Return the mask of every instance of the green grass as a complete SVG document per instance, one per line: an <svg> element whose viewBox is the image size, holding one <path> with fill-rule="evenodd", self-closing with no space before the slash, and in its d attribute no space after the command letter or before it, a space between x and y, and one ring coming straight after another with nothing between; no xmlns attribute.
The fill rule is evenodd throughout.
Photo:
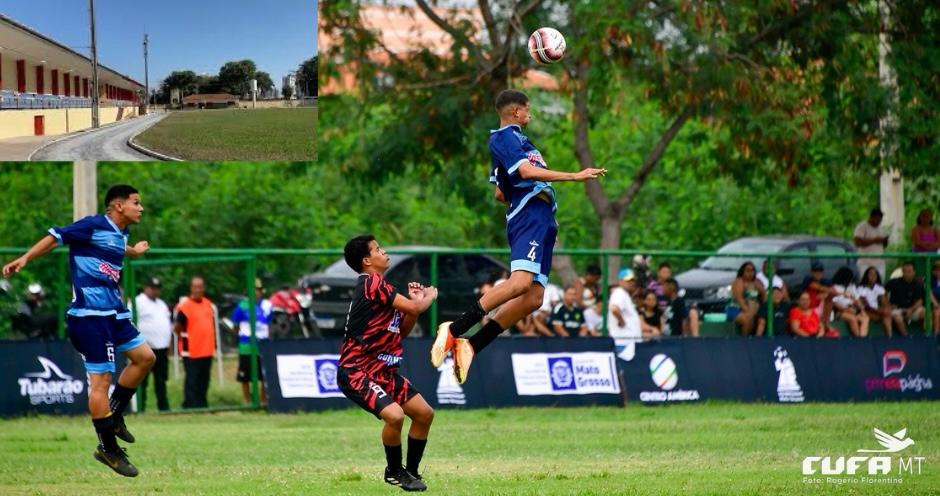
<svg viewBox="0 0 940 496"><path fill-rule="evenodd" d="M252 110L236 109L174 112L136 138L136 142L155 151L188 160L238 160L275 160L316 161L317 108L274 108Z"/></svg>
<svg viewBox="0 0 940 496"><path fill-rule="evenodd" d="M774 495L779 494L936 494L940 484L940 411L936 402L900 403L774 405L756 404L710 404L615 408L535 408L491 410L438 410L422 468L430 490L437 494L716 494ZM39 417L0 421L0 494L255 494L399 494L399 490L382 483L383 452L379 440L380 423L365 412L353 409L312 414L274 415L255 412L136 416L127 422L139 441L128 450L142 473L136 480L119 477L90 457L96 440L87 418ZM905 426L916 444L901 454L927 457L921 475L903 476L903 483L889 486L876 484L810 485L802 483L801 460L808 455L852 456L857 449L877 447L871 432L873 426L892 432Z"/></svg>
<svg viewBox="0 0 940 496"><path fill-rule="evenodd" d="M238 363L238 358L237 354L232 353L223 355L223 364L224 384L219 380L217 364L214 360L207 398L210 407L224 407L239 406L243 404L241 386L235 379ZM167 396L171 410L181 410L185 372L182 363L179 365L179 378L174 378L172 357L169 366L169 379L167 383ZM152 377L148 384L147 395L146 411L156 410L157 406Z"/></svg>

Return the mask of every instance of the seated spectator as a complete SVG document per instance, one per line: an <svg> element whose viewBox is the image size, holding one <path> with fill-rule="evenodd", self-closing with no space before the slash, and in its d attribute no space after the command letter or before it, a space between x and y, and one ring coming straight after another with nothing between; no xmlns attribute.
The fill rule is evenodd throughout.
<svg viewBox="0 0 940 496"><path fill-rule="evenodd" d="M804 290L799 296L797 306L790 309L789 314L789 329L792 335L803 337L821 337L825 334L820 322L819 314L812 308L810 295L808 291Z"/></svg>
<svg viewBox="0 0 940 496"><path fill-rule="evenodd" d="M555 334L551 327L550 320L552 312L555 307L561 300L563 295L560 287L552 283L548 283L544 291L543 298L543 303L541 307L533 313L532 325L535 335L540 336L554 336Z"/></svg>
<svg viewBox="0 0 940 496"><path fill-rule="evenodd" d="M833 278L833 308L837 316L847 323L850 333L856 337L867 337L869 329L869 318L859 297L854 282L854 275L851 269L847 267L840 267Z"/></svg>
<svg viewBox="0 0 940 496"><path fill-rule="evenodd" d="M602 311L602 302L592 294L585 301L586 305L584 313L585 323L592 335L600 336L601 334L603 324Z"/></svg>
<svg viewBox="0 0 940 496"><path fill-rule="evenodd" d="M769 268L769 261L765 259L762 265L762 271L757 274L756 278L761 284L765 292L762 298L762 302L766 302L766 293L770 287L770 283L767 275ZM787 286L781 277L774 272L773 279L773 288L781 287L784 295L784 300L789 301L789 292Z"/></svg>
<svg viewBox="0 0 940 496"><path fill-rule="evenodd" d="M669 302L664 291L664 287L667 280L671 278L672 275L671 266L668 262L663 262L659 264L657 271L657 279L649 281L646 289L653 291L657 296L659 306L660 310L664 311Z"/></svg>
<svg viewBox="0 0 940 496"><path fill-rule="evenodd" d="M817 261L812 263L811 268L811 274L804 279L803 284L803 291L806 291L810 297L810 306L819 316L824 331L830 334L839 335L834 330L830 330L828 324L832 310L832 300L834 293L831 282L827 279L823 278L824 270L824 265Z"/></svg>
<svg viewBox="0 0 940 496"><path fill-rule="evenodd" d="M881 283L881 277L876 267L869 266L862 275L861 282L857 287L857 294L869 318L880 320L883 324L886 336L891 337L893 330L893 324L891 316L890 306L887 300L887 293Z"/></svg>
<svg viewBox="0 0 940 496"><path fill-rule="evenodd" d="M932 312L932 324L934 335L940 335L940 259L933 262L931 273L931 290Z"/></svg>
<svg viewBox="0 0 940 496"><path fill-rule="evenodd" d="M913 261L908 260L902 264L902 276L889 281L886 287L891 308L891 314L893 322L899 333L903 336L907 336L907 327L911 322L924 320L924 288L922 283L917 279Z"/></svg>
<svg viewBox="0 0 940 496"><path fill-rule="evenodd" d="M766 297L764 288L756 278L756 269L753 263L746 262L740 266L736 277L731 286L732 300L726 309L726 314L729 320L733 320L742 335L750 335L756 327L756 319L760 301L764 301Z"/></svg>
<svg viewBox="0 0 940 496"><path fill-rule="evenodd" d="M573 286L567 286L565 290L562 302L556 305L551 316L551 324L556 335L564 337L575 336L585 337L589 335L594 336L599 335L590 333L588 328L585 324L584 315L584 311L581 307L577 305L578 295L576 288Z"/></svg>
<svg viewBox="0 0 940 496"><path fill-rule="evenodd" d="M607 323L609 336L613 338L632 338L638 340L643 336L639 316L632 300L626 289L629 284L634 278L633 272L627 269L621 271L619 284L610 288L610 297L608 307Z"/></svg>
<svg viewBox="0 0 940 496"><path fill-rule="evenodd" d="M689 308L686 303L683 297L679 296L679 287L676 279L669 277L663 286L664 292L668 302L664 315L665 322L664 331L668 331L671 336L687 336L698 337L699 333L699 313L697 308Z"/></svg>
<svg viewBox="0 0 940 496"><path fill-rule="evenodd" d="M912 243L912 250L915 252L926 252L935 253L940 251L940 231L934 225L930 209L923 209L918 215L916 224L912 229L911 235Z"/></svg>
<svg viewBox="0 0 940 496"><path fill-rule="evenodd" d="M586 268L586 272L584 276L578 278L574 284L576 290L576 294L580 295L580 301L576 302L583 308L590 306L586 301L593 295L600 294L600 280L602 275L600 267L596 265L591 265Z"/></svg>
<svg viewBox="0 0 940 496"><path fill-rule="evenodd" d="M646 339L662 336L663 332L663 323L662 319L663 315L658 306L658 302L656 294L648 290L644 292L642 303L639 311L642 335Z"/></svg>
<svg viewBox="0 0 940 496"><path fill-rule="evenodd" d="M791 308L790 304L785 298L786 292L782 280L779 285L774 286L771 297L773 304L773 327L775 335L784 335L789 332L788 317ZM763 336L767 329L767 315L768 313L767 302L763 302L758 309L757 318L757 325L755 331L755 336Z"/></svg>

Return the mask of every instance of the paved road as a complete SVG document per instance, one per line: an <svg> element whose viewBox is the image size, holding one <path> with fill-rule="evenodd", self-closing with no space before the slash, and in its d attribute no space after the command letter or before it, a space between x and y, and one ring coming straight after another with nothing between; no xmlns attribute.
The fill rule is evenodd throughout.
<svg viewBox="0 0 940 496"><path fill-rule="evenodd" d="M32 156L33 161L63 161L86 160L103 161L107 160L120 161L152 161L157 159L136 151L127 145L128 138L137 134L154 124L168 114L151 114L97 130L81 133L54 143L41 149Z"/></svg>

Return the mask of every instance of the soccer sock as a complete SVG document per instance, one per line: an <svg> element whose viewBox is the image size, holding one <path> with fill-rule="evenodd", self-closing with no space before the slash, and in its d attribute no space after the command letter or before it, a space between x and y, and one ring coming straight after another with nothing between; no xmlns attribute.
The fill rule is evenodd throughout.
<svg viewBox="0 0 940 496"><path fill-rule="evenodd" d="M469 338L469 342L475 353L478 353L500 335L504 330L500 324L494 319L492 319L486 324L475 334Z"/></svg>
<svg viewBox="0 0 940 496"><path fill-rule="evenodd" d="M111 452L117 451L119 448L114 431L114 418L110 413L106 417L98 419L92 419L92 421L98 437L100 446L106 451Z"/></svg>
<svg viewBox="0 0 940 496"><path fill-rule="evenodd" d="M394 446L384 445L387 462L387 467L392 471L397 471L401 469L402 465L402 446L400 444Z"/></svg>
<svg viewBox="0 0 940 496"><path fill-rule="evenodd" d="M482 319L487 314L482 308L479 301L476 301L472 309L467 311L462 314L451 324L450 328L451 336L458 337L465 333Z"/></svg>
<svg viewBox="0 0 940 496"><path fill-rule="evenodd" d="M418 439L408 436L408 448L406 469L413 475L417 477L418 475L418 470L420 462L423 456L424 450L427 443L427 439Z"/></svg>
<svg viewBox="0 0 940 496"><path fill-rule="evenodd" d="M130 388L123 386L118 383L113 392L110 399L110 408L115 415L122 416L131 398L136 393L136 388Z"/></svg>

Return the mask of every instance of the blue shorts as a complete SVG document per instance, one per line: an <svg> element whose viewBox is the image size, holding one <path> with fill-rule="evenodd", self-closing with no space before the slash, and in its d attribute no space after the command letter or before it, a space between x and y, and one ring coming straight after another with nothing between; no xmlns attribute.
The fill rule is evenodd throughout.
<svg viewBox="0 0 940 496"><path fill-rule="evenodd" d="M68 315L67 319L68 335L73 346L82 355L87 373L115 373L115 354L125 352L135 348L145 343L145 339L139 333L130 319L116 319L114 315L108 316L87 316L79 317Z"/></svg>
<svg viewBox="0 0 940 496"><path fill-rule="evenodd" d="M511 251L511 258L510 270L514 272L520 270L535 274L535 281L543 286L547 285L552 263L552 253L557 236L558 225L555 219L552 205L538 198L531 198L522 208L507 224L507 234Z"/></svg>

